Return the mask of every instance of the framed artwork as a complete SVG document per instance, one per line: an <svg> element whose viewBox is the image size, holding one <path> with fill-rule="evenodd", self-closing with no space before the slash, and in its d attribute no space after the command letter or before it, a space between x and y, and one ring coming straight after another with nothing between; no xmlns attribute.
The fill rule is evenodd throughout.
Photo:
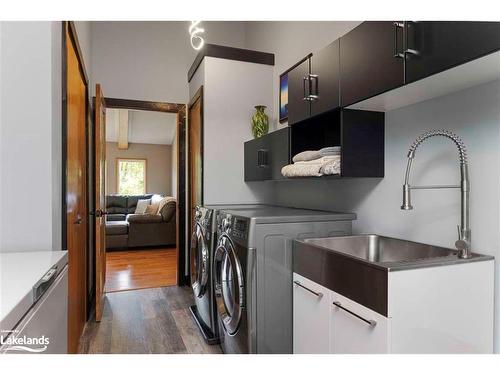
<svg viewBox="0 0 500 375"><path fill-rule="evenodd" d="M288 121L288 71L280 75L279 89L279 122L282 123Z"/></svg>

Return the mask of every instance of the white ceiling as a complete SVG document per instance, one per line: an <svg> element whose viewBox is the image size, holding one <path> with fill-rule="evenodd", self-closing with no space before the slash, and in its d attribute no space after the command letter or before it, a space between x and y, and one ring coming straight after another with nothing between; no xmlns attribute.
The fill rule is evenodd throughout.
<svg viewBox="0 0 500 375"><path fill-rule="evenodd" d="M171 145L174 140L176 129L176 114L160 112L146 111L129 110L129 143L162 144ZM106 142L117 142L118 109L108 108L106 111Z"/></svg>

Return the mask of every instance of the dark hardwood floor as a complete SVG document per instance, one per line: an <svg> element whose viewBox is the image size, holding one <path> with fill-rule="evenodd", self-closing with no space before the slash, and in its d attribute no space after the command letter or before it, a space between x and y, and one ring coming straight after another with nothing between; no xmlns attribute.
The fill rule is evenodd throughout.
<svg viewBox="0 0 500 375"><path fill-rule="evenodd" d="M98 324L92 317L87 323L80 342L79 353L84 354L106 354L110 353L131 354L153 353L158 354L174 354L187 353L202 354L206 353L221 354L220 347L207 345L204 341L188 309L194 303L191 288L173 286L167 287L126 291L106 294L102 321Z"/></svg>
<svg viewBox="0 0 500 375"><path fill-rule="evenodd" d="M153 288L176 285L177 281L177 262L176 247L172 248L158 249L138 249L122 251L108 251L106 254L106 277L105 292L111 292L147 288Z"/></svg>

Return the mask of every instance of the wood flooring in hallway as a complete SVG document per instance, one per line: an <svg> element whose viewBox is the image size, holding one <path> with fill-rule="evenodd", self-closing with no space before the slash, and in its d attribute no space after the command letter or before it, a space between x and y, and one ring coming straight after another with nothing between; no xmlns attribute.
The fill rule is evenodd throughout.
<svg viewBox="0 0 500 375"><path fill-rule="evenodd" d="M210 346L205 343L194 320L187 308L194 303L191 288L173 286L167 287L126 291L106 294L102 321L98 324L92 317L87 323L80 342L79 353L84 354L176 354L186 353L201 354L221 354L219 346Z"/></svg>
<svg viewBox="0 0 500 375"><path fill-rule="evenodd" d="M154 249L138 249L122 251L108 251L106 254L106 277L105 292L111 292L147 288L153 288L176 285L177 281L177 261L176 248Z"/></svg>

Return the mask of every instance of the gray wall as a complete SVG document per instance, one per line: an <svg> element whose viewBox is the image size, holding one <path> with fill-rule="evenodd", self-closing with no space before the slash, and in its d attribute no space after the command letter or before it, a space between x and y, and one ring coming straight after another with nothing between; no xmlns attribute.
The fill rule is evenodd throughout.
<svg viewBox="0 0 500 375"><path fill-rule="evenodd" d="M432 129L449 129L461 136L467 146L470 163L472 244L475 251L500 257L500 202L498 196L500 189L500 80L484 85L386 113L385 160L385 178L380 180L374 179L354 179L338 181L313 180L309 181L291 181L276 183L275 203L317 209L354 211L359 215L354 227L355 233L376 233L448 247L453 247L456 240L460 214L459 190L427 191L413 191L413 211L400 211L407 150L410 144L420 133ZM431 139L422 145L417 151L411 179L413 184L459 184L458 156L456 147L447 139ZM500 277L500 263L496 261L496 325L495 334L496 352L500 352Z"/></svg>
<svg viewBox="0 0 500 375"><path fill-rule="evenodd" d="M117 194L116 158L134 158L147 159L146 168L146 185L147 193L153 193L167 195L171 195L172 161L172 145L166 145L130 143L128 150L119 150L116 142L107 142L106 145L107 178L106 182L107 194Z"/></svg>
<svg viewBox="0 0 500 375"><path fill-rule="evenodd" d="M0 169L1 173L0 202L0 251L20 251L61 250L61 22L1 22L0 69Z"/></svg>

